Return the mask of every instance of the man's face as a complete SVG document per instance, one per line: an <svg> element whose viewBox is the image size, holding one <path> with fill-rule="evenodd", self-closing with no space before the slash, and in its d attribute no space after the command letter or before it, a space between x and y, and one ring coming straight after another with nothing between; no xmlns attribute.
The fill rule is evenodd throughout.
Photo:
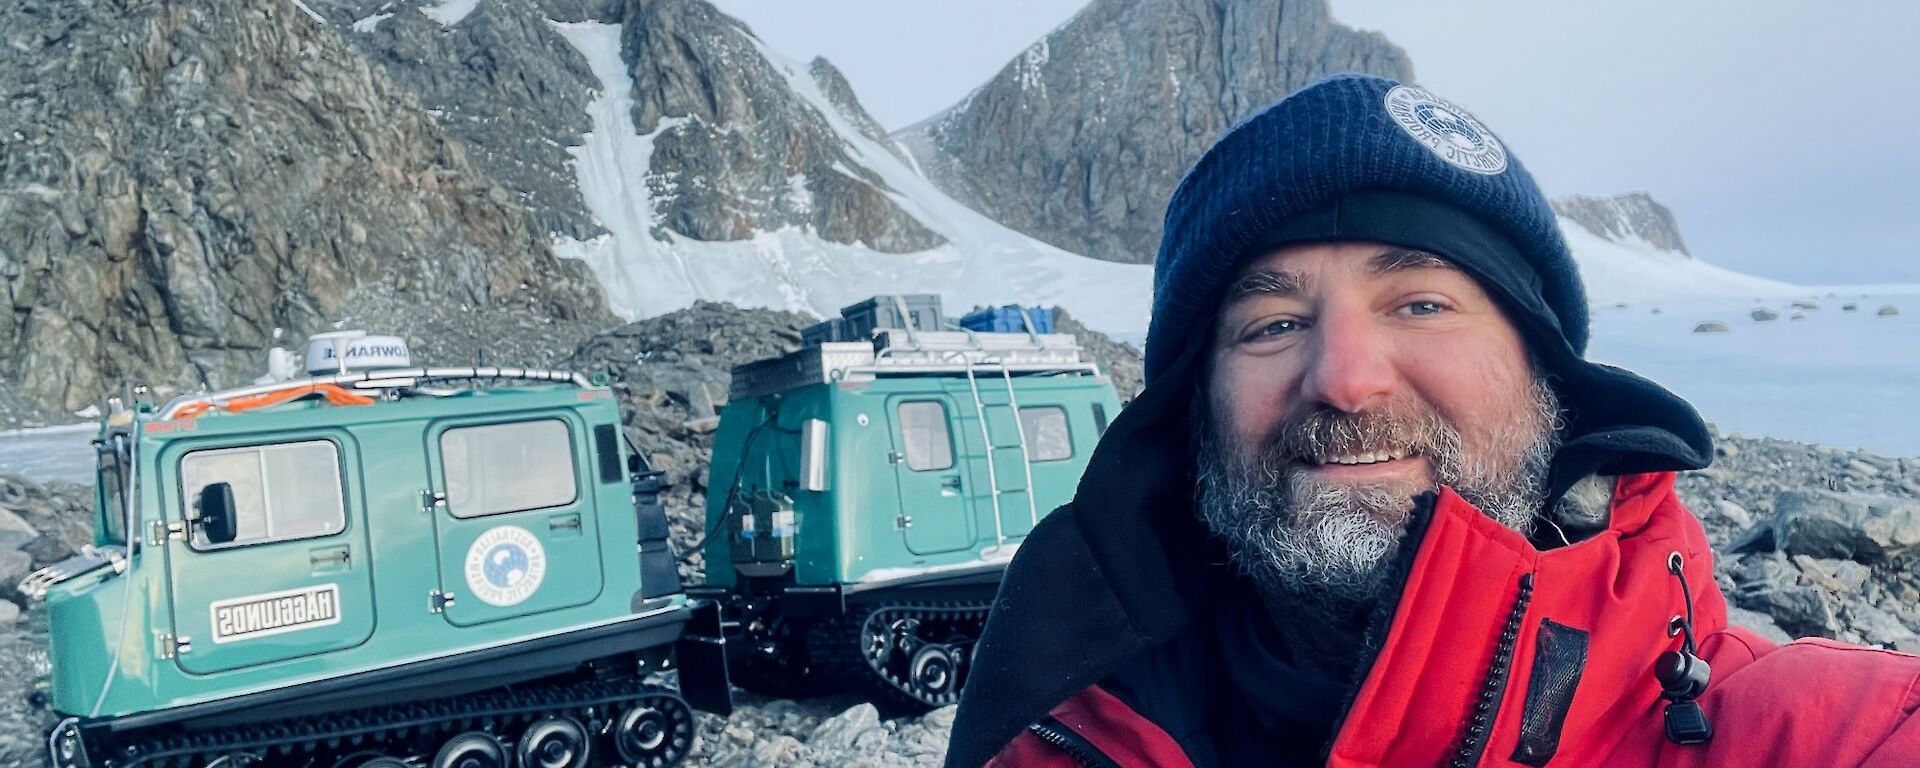
<svg viewBox="0 0 1920 768"><path fill-rule="evenodd" d="M1499 521L1525 532L1540 501L1557 408L1550 390L1533 375L1520 334L1474 279L1433 255L1379 244L1357 242L1293 245L1252 260L1229 284L1212 336L1200 455L1202 517L1228 541L1241 565L1258 579L1347 603L1368 596L1377 566L1397 542L1413 495L1447 484Z"/></svg>

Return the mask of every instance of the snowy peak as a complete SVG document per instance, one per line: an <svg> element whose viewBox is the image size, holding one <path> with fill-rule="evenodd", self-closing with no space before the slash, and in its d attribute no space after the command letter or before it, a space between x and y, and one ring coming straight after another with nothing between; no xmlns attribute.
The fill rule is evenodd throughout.
<svg viewBox="0 0 1920 768"><path fill-rule="evenodd" d="M1679 227L1670 209L1643 192L1632 192L1607 198L1575 196L1553 200L1552 205L1557 214L1599 237L1617 242L1641 241L1657 249L1692 258L1683 241Z"/></svg>

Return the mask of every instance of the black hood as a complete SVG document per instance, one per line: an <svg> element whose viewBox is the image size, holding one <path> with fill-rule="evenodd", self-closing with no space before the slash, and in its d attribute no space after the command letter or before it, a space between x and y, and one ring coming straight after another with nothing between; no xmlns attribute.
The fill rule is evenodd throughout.
<svg viewBox="0 0 1920 768"><path fill-rule="evenodd" d="M962 698L949 745L947 768L977 768L1055 705L1103 679L1132 655L1175 638L1211 610L1211 601L1234 576L1225 548L1194 515L1194 464L1190 402L1206 344L1192 343L1113 423L1096 448L1072 501L1044 518L1028 535L1004 576ZM1578 399L1552 472L1558 493L1587 476L1703 468L1711 455L1710 438L1694 409L1659 386L1617 368L1561 360L1565 374L1553 385Z"/></svg>

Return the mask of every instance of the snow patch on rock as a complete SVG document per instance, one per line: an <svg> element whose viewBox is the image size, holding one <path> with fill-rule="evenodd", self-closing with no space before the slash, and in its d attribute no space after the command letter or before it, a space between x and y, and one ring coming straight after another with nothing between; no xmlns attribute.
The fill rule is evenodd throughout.
<svg viewBox="0 0 1920 768"><path fill-rule="evenodd" d="M1151 297L1150 268L1102 262L1068 253L1016 233L946 196L901 159L848 123L803 65L784 59L755 41L758 51L786 78L788 86L828 122L849 147L849 157L884 183L889 198L908 214L949 241L947 245L910 254L883 253L861 244L832 243L800 228L785 228L734 241L698 241L659 228L654 205L664 180L651 177L652 141L679 123L665 119L651 134L636 134L630 119L632 80L622 58L620 25L595 22L554 23L554 27L584 56L602 87L588 108L593 127L582 146L572 149L576 178L587 207L609 234L592 240L555 239L556 254L585 261L605 285L613 311L631 319L662 314L704 299L830 316L844 306L876 293L938 292L955 308L1012 302L1066 306L1092 328L1119 330L1145 328Z"/></svg>
<svg viewBox="0 0 1920 768"><path fill-rule="evenodd" d="M420 12L443 26L452 26L459 23L476 9L481 0L447 0L436 6L420 8Z"/></svg>

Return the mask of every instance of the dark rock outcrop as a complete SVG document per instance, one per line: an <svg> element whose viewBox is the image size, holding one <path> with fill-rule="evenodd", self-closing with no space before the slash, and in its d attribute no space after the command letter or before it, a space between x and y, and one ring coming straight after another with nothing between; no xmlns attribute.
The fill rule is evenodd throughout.
<svg viewBox="0 0 1920 768"><path fill-rule="evenodd" d="M456 24L446 26L415 9L386 0L307 0L308 5L328 18L343 39L410 93L444 130L467 145L469 157L530 210L538 229L585 240L602 233L576 189L569 151L591 127L586 107L599 85L585 62L548 22L594 20L617 8L617 3L596 3L592 8L576 2L482 2Z"/></svg>
<svg viewBox="0 0 1920 768"><path fill-rule="evenodd" d="M1157 247L1165 205L1181 175L1226 126L1280 97L1329 74L1358 71L1410 80L1413 71L1406 53L1377 33L1354 30L1333 20L1325 0L1250 0L1227 3L1210 0L1095 0L1074 18L1023 53L962 102L943 113L897 134L932 179L951 195L1011 227L1069 251L1108 260L1136 263L1150 261Z"/></svg>
<svg viewBox="0 0 1920 768"><path fill-rule="evenodd" d="M736 240L785 226L808 227L830 242L862 243L888 253L925 250L945 241L900 208L888 197L886 183L856 159L857 153L831 123L842 114L850 114L854 133L873 125L838 75L818 61L810 70L786 71L787 64L769 59L745 26L700 0L628 0L623 19L624 46L634 81L634 123L639 134L662 131L655 141L650 174L661 227L702 240ZM786 77L812 78L824 70L829 73L827 94L843 95L815 105L790 85Z"/></svg>
<svg viewBox="0 0 1920 768"><path fill-rule="evenodd" d="M419 317L451 312L474 320L446 326L473 332L421 341L445 360L505 346L516 328L530 347L611 324L600 288L579 264L559 261L519 200L470 160L468 148L425 114L413 97L343 43L335 30L291 4L212 0L187 4L142 0L115 3L27 0L0 6L0 96L0 286L12 311L0 313L0 377L15 396L50 410L82 408L107 389L135 381L192 388L230 386L260 374L263 350L361 314L366 303L406 308L388 330L407 334Z"/></svg>
<svg viewBox="0 0 1920 768"><path fill-rule="evenodd" d="M1643 192L1632 192L1608 198L1574 196L1551 201L1555 212L1595 234L1610 240L1641 239L1660 249L1691 257L1684 244L1678 224L1670 209Z"/></svg>

